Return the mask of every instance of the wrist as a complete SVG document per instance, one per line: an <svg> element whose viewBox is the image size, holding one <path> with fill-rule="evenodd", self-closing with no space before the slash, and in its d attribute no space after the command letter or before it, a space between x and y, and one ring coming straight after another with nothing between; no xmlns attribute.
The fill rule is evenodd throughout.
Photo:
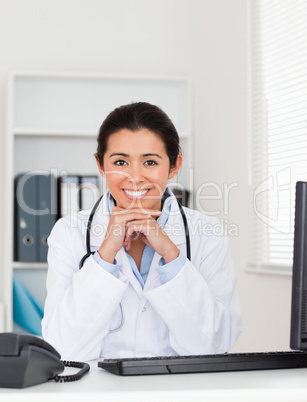
<svg viewBox="0 0 307 402"><path fill-rule="evenodd" d="M113 250L109 247L107 246L106 242L103 242L98 251L98 253L101 259L109 263L113 264L117 253L117 251Z"/></svg>
<svg viewBox="0 0 307 402"><path fill-rule="evenodd" d="M174 247L172 247L162 256L166 264L167 264L179 257L180 252L178 248L174 245Z"/></svg>

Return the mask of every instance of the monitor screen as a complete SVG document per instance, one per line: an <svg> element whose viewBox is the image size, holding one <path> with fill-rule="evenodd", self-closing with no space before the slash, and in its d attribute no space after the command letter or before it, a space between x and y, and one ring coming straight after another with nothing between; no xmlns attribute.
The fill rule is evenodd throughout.
<svg viewBox="0 0 307 402"><path fill-rule="evenodd" d="M296 182L296 189L295 215L294 230L294 246L293 265L292 288L291 324L290 343L291 350L307 350L307 182Z"/></svg>

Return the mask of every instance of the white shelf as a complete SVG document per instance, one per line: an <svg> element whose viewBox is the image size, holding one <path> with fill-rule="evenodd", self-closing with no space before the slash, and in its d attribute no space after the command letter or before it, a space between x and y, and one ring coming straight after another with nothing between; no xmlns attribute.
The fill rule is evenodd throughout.
<svg viewBox="0 0 307 402"><path fill-rule="evenodd" d="M48 264L47 263L39 262L27 262L13 261L12 264L12 266L14 270L27 269L46 269L48 268Z"/></svg>
<svg viewBox="0 0 307 402"><path fill-rule="evenodd" d="M5 202L7 235L6 235L3 288L5 317L4 328L9 332L13 327L12 282L14 273L40 301L44 302L47 263L28 263L13 261L14 177L19 173L37 170L51 172L55 174L98 174L95 158L97 144L96 140L101 123L110 111L123 104L140 101L145 101L160 106L171 118L179 133L184 154L184 163L177 182L190 190L190 170L193 166L192 145L190 81L185 77L129 76L40 72L18 72L10 75L8 93L8 107L5 161L6 182Z"/></svg>
<svg viewBox="0 0 307 402"><path fill-rule="evenodd" d="M120 105L138 101L144 101L158 105L169 115L179 132L190 132L189 121L189 85L186 79L145 78L127 77L103 77L67 76L27 76L19 75L15 77L14 98L14 126L23 128L55 130L57 132L62 130L70 132L77 131L96 132L104 117L112 110Z"/></svg>
<svg viewBox="0 0 307 402"><path fill-rule="evenodd" d="M46 130L46 128L24 128L16 127L18 128L14 128L13 132L15 136L26 136L59 137L88 137L97 139L96 138L98 133L98 129L96 132L92 131L93 132L87 131L81 131L75 130L71 131L65 130Z"/></svg>
<svg viewBox="0 0 307 402"><path fill-rule="evenodd" d="M38 129L40 128L23 128L17 127L13 129L13 134L18 137L18 136L23 137L23 136L27 137L31 136L38 137L83 137L87 138L87 137L96 139L98 134L99 128L94 132L73 130L75 131L59 130L47 130L44 128ZM187 133L179 133L181 140L187 139L191 136Z"/></svg>

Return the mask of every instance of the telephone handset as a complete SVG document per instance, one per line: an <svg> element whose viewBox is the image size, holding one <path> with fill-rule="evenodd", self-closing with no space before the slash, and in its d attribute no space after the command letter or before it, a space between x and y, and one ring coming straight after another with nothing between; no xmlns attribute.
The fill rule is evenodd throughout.
<svg viewBox="0 0 307 402"><path fill-rule="evenodd" d="M31 335L16 333L0 333L0 387L15 388L23 388L42 383L50 380L54 380L60 382L74 381L80 379L84 374L88 372L90 368L87 363L62 361L59 353L48 343L42 339ZM59 376L64 370L65 366L72 367L76 367L81 369L77 374L65 376Z"/></svg>

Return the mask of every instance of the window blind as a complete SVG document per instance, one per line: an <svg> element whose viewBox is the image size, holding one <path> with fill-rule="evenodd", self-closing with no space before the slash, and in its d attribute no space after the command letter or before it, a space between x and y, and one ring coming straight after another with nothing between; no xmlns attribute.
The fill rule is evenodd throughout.
<svg viewBox="0 0 307 402"><path fill-rule="evenodd" d="M248 269L271 272L291 272L293 253L293 242L295 194L295 181L307 181L307 0L250 0L249 51L250 124L251 167L250 173L253 196L253 208L250 218L251 233Z"/></svg>

